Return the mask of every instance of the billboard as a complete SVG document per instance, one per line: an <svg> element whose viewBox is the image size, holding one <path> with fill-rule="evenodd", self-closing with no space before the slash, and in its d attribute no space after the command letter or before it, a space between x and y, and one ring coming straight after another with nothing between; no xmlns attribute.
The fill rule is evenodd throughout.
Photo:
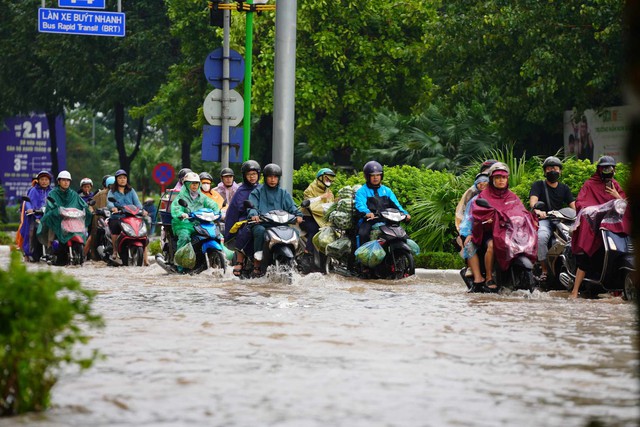
<svg viewBox="0 0 640 427"><path fill-rule="evenodd" d="M9 118L4 120L4 127L0 128L0 183L5 191L5 198L8 204L18 203L21 197L26 194L31 185L31 180L40 170L52 170L50 134L46 114L34 114L34 115ZM56 122L56 129L58 152L58 162L60 170L66 169L66 141L63 117L57 117Z"/></svg>
<svg viewBox="0 0 640 427"><path fill-rule="evenodd" d="M579 159L587 159L594 162L603 155L613 156L619 162L626 162L625 151L625 145L628 137L629 125L629 119L633 109L627 106L605 108L601 110L569 111L564 111L564 145L565 157L573 156Z"/></svg>

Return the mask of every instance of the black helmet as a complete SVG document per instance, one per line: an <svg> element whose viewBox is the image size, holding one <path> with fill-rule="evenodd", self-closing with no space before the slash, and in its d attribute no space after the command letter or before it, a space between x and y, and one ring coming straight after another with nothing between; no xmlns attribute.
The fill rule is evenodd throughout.
<svg viewBox="0 0 640 427"><path fill-rule="evenodd" d="M184 177L187 173L191 172L193 171L189 168L182 168L178 173L178 178L179 182L182 182Z"/></svg>
<svg viewBox="0 0 640 427"><path fill-rule="evenodd" d="M280 166L274 163L269 163L271 164L268 164L264 167L263 174L265 177L270 176L274 176L281 177L282 175L282 170Z"/></svg>
<svg viewBox="0 0 640 427"><path fill-rule="evenodd" d="M234 171L230 168L223 168L220 173L220 176L221 178L225 176L235 176L234 173Z"/></svg>
<svg viewBox="0 0 640 427"><path fill-rule="evenodd" d="M107 178L108 178L113 175L105 175L104 177L103 175L102 182L102 186L105 187L106 187L106 182Z"/></svg>
<svg viewBox="0 0 640 427"><path fill-rule="evenodd" d="M498 162L497 160L493 159L488 159L482 163L480 169L480 173L484 172L488 169L494 164Z"/></svg>
<svg viewBox="0 0 640 427"><path fill-rule="evenodd" d="M603 167L610 166L615 167L616 163L615 159L611 156L601 156L597 163L597 167Z"/></svg>
<svg viewBox="0 0 640 427"><path fill-rule="evenodd" d="M213 179L211 175L207 172L203 172L201 173L200 173L199 177L201 181L204 180L208 180L212 182L213 182Z"/></svg>
<svg viewBox="0 0 640 427"><path fill-rule="evenodd" d="M563 166L563 165L561 160L558 158L554 156L548 156L544 161L542 165L543 170L550 166L558 166L561 170Z"/></svg>
<svg viewBox="0 0 640 427"><path fill-rule="evenodd" d="M261 169L260 165L257 161L253 160L249 160L245 162L244 162L241 167L241 172L243 176L243 181L248 184L248 182L246 179L246 174L251 171L254 171L258 173L258 178L260 175Z"/></svg>
<svg viewBox="0 0 640 427"><path fill-rule="evenodd" d="M381 174L383 179L384 175L383 168L381 164L379 162L375 161L369 161L364 165L363 170L363 171L366 181L369 181L369 178L371 174Z"/></svg>
<svg viewBox="0 0 640 427"><path fill-rule="evenodd" d="M115 178L118 178L118 176L124 175L128 177L128 176L127 172L123 169L120 169L116 171L114 175Z"/></svg>

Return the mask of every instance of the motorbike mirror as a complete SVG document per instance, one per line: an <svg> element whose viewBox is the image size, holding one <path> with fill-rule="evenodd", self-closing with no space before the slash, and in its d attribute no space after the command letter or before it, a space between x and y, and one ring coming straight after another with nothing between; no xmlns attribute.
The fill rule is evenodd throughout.
<svg viewBox="0 0 640 427"><path fill-rule="evenodd" d="M537 210L546 210L546 203L541 201L539 201L535 203L533 208Z"/></svg>
<svg viewBox="0 0 640 427"><path fill-rule="evenodd" d="M90 206L94 206L96 203L96 201L92 199L91 199L86 203Z"/></svg>
<svg viewBox="0 0 640 427"><path fill-rule="evenodd" d="M303 208L308 208L312 202L308 199L302 202L300 206Z"/></svg>
<svg viewBox="0 0 640 427"><path fill-rule="evenodd" d="M254 207L252 203L248 200L246 200L243 202L243 206L245 209L249 209Z"/></svg>
<svg viewBox="0 0 640 427"><path fill-rule="evenodd" d="M113 203L115 203L118 201L113 197L109 197L108 200Z"/></svg>
<svg viewBox="0 0 640 427"><path fill-rule="evenodd" d="M179 205L183 207L188 207L188 203L183 199L179 199L178 202Z"/></svg>
<svg viewBox="0 0 640 427"><path fill-rule="evenodd" d="M478 198L477 198L475 202L478 206L486 208L491 208L491 206L487 200L486 199Z"/></svg>
<svg viewBox="0 0 640 427"><path fill-rule="evenodd" d="M22 201L25 202L31 202L31 199L27 196L22 196Z"/></svg>

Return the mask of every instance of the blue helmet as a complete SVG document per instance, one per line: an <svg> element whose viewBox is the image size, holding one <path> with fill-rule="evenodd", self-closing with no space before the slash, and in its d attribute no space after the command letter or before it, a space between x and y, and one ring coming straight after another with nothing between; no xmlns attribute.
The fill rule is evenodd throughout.
<svg viewBox="0 0 640 427"><path fill-rule="evenodd" d="M126 171L122 169L120 169L115 172L114 177L116 178L121 175L124 175L128 177L128 175Z"/></svg>
<svg viewBox="0 0 640 427"><path fill-rule="evenodd" d="M110 176L106 178L105 182L106 186L109 186L114 184L115 182L115 178L114 176Z"/></svg>
<svg viewBox="0 0 640 427"><path fill-rule="evenodd" d="M316 175L316 178L319 178L324 175L335 176L337 175L329 168L323 168L319 170Z"/></svg>

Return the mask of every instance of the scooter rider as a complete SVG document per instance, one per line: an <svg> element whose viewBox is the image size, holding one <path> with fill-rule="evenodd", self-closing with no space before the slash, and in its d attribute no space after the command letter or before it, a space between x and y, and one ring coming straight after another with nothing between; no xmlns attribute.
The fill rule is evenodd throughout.
<svg viewBox="0 0 640 427"><path fill-rule="evenodd" d="M224 200L220 194L212 188L212 184L213 180L212 176L207 172L203 172L199 174L200 182L200 191L206 196L215 202L218 206L218 210L222 210Z"/></svg>
<svg viewBox="0 0 640 427"><path fill-rule="evenodd" d="M30 188L27 194L29 201L25 201L22 219L18 233L22 238L20 246L25 256L31 260L35 261L34 254L36 259L45 254L35 253L41 247L37 240L36 233L38 225L36 219L32 214L36 211L41 210L45 205L47 201L47 197L52 189L50 184L53 177L49 172L43 170L38 173L37 178L37 185Z"/></svg>
<svg viewBox="0 0 640 427"><path fill-rule="evenodd" d="M118 236L122 231L121 226L121 222L122 216L117 214L119 210L118 208L127 205L134 205L140 209L143 209L136 192L128 182L128 173L120 168L114 175L115 181L108 193L107 202L107 207L116 215L111 215L108 222L109 227L112 237L112 245L114 252L110 257L115 260L117 257L116 244ZM109 200L109 198L113 198L117 201L115 203ZM147 215L146 211L142 210L143 217ZM146 259L146 247L145 249L145 261Z"/></svg>
<svg viewBox="0 0 640 427"><path fill-rule="evenodd" d="M626 195L619 184L614 178L616 163L615 159L610 156L603 156L598 161L596 165L596 171L585 183L578 194L575 202L578 212L587 207L599 205L615 199L625 199ZM577 265L575 282L570 297L574 299L578 297L580 287L586 275L586 273L593 265L593 261L579 246L584 246L584 241L588 240L593 244L603 244L600 242L596 242L591 239L586 239L583 235L589 232L588 227L577 227L572 238L572 249L575 256Z"/></svg>
<svg viewBox="0 0 640 427"><path fill-rule="evenodd" d="M171 206L172 222L172 227L174 234L177 238L177 251L191 241L191 236L195 231L193 223L187 220L189 213L203 208L207 208L212 210L216 213L220 212L218 204L200 192L200 178L195 172L188 172L184 178L184 184L178 195ZM187 207L181 206L178 202L179 198L187 202Z"/></svg>
<svg viewBox="0 0 640 427"><path fill-rule="evenodd" d="M548 268L546 261L548 250L549 241L553 233L553 225L551 221L547 219L547 212L553 210L558 210L566 206L575 210L576 207L574 198L569 187L559 181L562 171L563 165L560 159L554 156L549 156L544 161L542 166L545 177L545 180L536 181L532 185L529 195L529 206L537 216L539 220L538 237L538 251L537 255L541 268L541 275L538 280L543 283L547 280ZM538 201L545 202L545 210L533 209Z"/></svg>
<svg viewBox="0 0 640 427"><path fill-rule="evenodd" d="M460 223L464 220L466 207L471 199L477 195L475 183L468 189L467 189L461 198L456 207L455 214L455 226L460 234ZM481 164L479 174L485 173L493 164L497 163L497 160L493 159L488 159ZM463 247L463 241L461 238L458 244Z"/></svg>
<svg viewBox="0 0 640 427"><path fill-rule="evenodd" d="M282 175L282 170L280 166L274 163L270 163L264 167L263 171L265 184L261 187L254 190L250 193L249 200L253 207L249 210L248 215L252 221L260 222L260 214L268 212L272 210L283 210L295 215L298 224L302 223L302 213L295 204L290 194L285 190L279 187L279 182ZM263 256L263 250L265 230L265 226L257 224L252 227L252 231L254 243L254 269L253 274L257 276L261 274L260 266Z"/></svg>
<svg viewBox="0 0 640 427"><path fill-rule="evenodd" d="M311 202L304 217L304 221L300 226L307 232L307 237L305 253L312 254L315 250L312 240L313 236L318 232L320 227L325 227L328 223L324 218L324 213L323 204L333 202L334 196L330 188L336 176L335 172L328 168L322 168L316 173L316 178L305 190L303 194L304 200L308 200Z"/></svg>
<svg viewBox="0 0 640 427"><path fill-rule="evenodd" d="M399 210L406 214L406 222L410 221L411 217L406 210L402 207L393 191L388 187L381 184L384 175L382 165L376 161L370 161L364 165L363 170L366 182L355 194L355 209L363 218L360 222L358 232L358 246L368 241L373 222L368 220L374 218L377 212L389 208L394 208Z"/></svg>
<svg viewBox="0 0 640 427"><path fill-rule="evenodd" d="M216 186L214 190L219 193L226 202L226 205L222 206L221 207L223 218L225 220L227 210L236 192L240 185L234 181L234 171L229 168L223 168L220 173L221 182Z"/></svg>
<svg viewBox="0 0 640 427"><path fill-rule="evenodd" d="M185 175L193 171L189 168L182 168L178 173L178 181L175 187L170 191L179 192L183 186Z"/></svg>
<svg viewBox="0 0 640 427"><path fill-rule="evenodd" d="M246 220L247 214L244 203L249 197L252 191L260 186L258 182L260 178L261 168L259 163L254 160L248 160L242 164L241 171L243 178L243 183L239 186L228 207L225 222L225 241L227 245L235 237L232 243L235 248L236 260L233 269L234 276L239 277L241 273L244 257L253 255L253 247L251 230L247 227L243 227L236 233L232 234L231 231L236 222Z"/></svg>
<svg viewBox="0 0 640 427"><path fill-rule="evenodd" d="M91 179L86 177L81 180L80 184L80 188L78 192L81 198L86 202L88 202L94 195L95 194L91 191L93 187L93 183Z"/></svg>
<svg viewBox="0 0 640 427"><path fill-rule="evenodd" d="M61 244L66 244L62 232L62 218L58 208L62 207L69 208L74 208L85 211L85 229L91 223L92 215L86 202L81 198L77 192L70 189L71 181L71 176L69 172L65 170L60 172L57 177L57 186L48 194L48 198L54 201L47 200L45 213L41 220L40 226L38 230L38 239L49 247L55 236L57 236Z"/></svg>

